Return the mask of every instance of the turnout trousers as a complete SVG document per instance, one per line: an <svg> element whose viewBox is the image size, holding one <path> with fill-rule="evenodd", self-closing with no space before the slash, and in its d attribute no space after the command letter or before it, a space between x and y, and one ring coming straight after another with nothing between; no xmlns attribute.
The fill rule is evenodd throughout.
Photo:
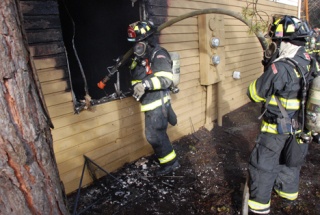
<svg viewBox="0 0 320 215"><path fill-rule="evenodd" d="M160 165L165 165L170 164L175 161L176 157L176 154L172 147L171 143L167 134L168 121L167 117L163 114L162 106L160 106L153 110L152 110L145 112L145 133L147 141L150 143L160 163Z"/></svg>
<svg viewBox="0 0 320 215"><path fill-rule="evenodd" d="M281 162L281 152L288 137L288 134L280 134L260 133L257 139L256 144L250 156L249 168L250 180L249 186L250 196L248 204L250 208L258 210L266 209L270 207L270 202L272 190L273 188L277 194L284 198L291 200L295 200L298 196L299 178L301 167L288 167Z"/></svg>

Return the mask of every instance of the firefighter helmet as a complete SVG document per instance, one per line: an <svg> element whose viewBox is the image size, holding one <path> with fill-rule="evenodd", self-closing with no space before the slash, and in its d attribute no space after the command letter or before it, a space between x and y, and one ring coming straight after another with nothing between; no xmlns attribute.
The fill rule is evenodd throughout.
<svg viewBox="0 0 320 215"><path fill-rule="evenodd" d="M138 42L145 39L146 38L153 34L156 30L155 26L154 26L153 22L149 21L140 21L133 23L128 26L128 41L133 42Z"/></svg>
<svg viewBox="0 0 320 215"><path fill-rule="evenodd" d="M311 29L308 23L297 18L297 17L286 15L275 15L273 18L273 22L270 26L269 29L268 34L271 39L286 39L293 40L299 38L303 38L311 36Z"/></svg>

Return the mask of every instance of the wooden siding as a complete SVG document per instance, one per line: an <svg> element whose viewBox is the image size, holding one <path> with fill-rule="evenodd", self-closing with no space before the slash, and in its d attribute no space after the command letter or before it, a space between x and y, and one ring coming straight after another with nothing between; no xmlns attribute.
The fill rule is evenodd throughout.
<svg viewBox="0 0 320 215"><path fill-rule="evenodd" d="M114 171L126 163L152 153L152 149L145 139L144 132L144 116L139 110L139 105L132 97L95 106L94 111L84 111L77 115L74 114L71 92L69 90L67 61L60 26L57 0L27 1L20 0L20 5L24 15L24 23L31 52L48 109L55 127L52 131L54 142L54 149L60 175L68 194L78 188L84 161L83 155L88 156L108 171ZM207 114L210 113L212 121L218 118L218 106L222 111L222 115L234 110L249 102L246 95L247 85L260 75L262 70L261 62L262 56L262 48L255 36L248 34L248 29L242 22L224 15L224 55L225 67L223 72L224 78L219 84L214 84L209 92L207 86L200 85L200 74L198 17L191 17L163 30L159 38L161 45L170 51L179 52L181 59L181 66L180 93L172 95L173 107L178 117L178 126L169 126L168 133L171 140L176 140L206 125ZM150 17L161 23L167 20L194 10L220 7L241 13L242 8L246 6L246 2L238 0L167 0L148 0ZM296 15L297 7L280 4L265 0L260 0L258 9L269 14L282 13ZM241 79L237 80L232 78L232 73L236 70L241 72ZM86 171L82 185L90 183L91 179ZM212 100L212 105L206 102Z"/></svg>

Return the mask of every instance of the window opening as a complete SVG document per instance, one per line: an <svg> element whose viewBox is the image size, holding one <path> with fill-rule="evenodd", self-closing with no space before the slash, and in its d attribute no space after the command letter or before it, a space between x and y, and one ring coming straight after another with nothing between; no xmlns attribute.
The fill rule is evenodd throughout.
<svg viewBox="0 0 320 215"><path fill-rule="evenodd" d="M124 64L119 68L119 72L112 76L103 91L98 88L97 84L108 72L118 59L132 47L131 43L127 41L127 26L132 23L140 19L140 14L142 14L143 2L136 0L120 0L114 1L90 0L58 0L59 4L60 16L63 36L67 54L70 79L70 89L72 94L75 111L76 114L86 107L89 98L90 100L90 105L95 105L123 98L131 94L130 81L129 65Z"/></svg>

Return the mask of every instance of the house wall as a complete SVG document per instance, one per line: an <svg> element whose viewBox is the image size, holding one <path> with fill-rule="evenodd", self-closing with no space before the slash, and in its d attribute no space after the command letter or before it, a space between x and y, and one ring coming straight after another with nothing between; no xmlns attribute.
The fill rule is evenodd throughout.
<svg viewBox="0 0 320 215"><path fill-rule="evenodd" d="M139 108L139 104L132 97L95 106L93 111L86 110L75 116L69 84L67 60L63 42L59 19L58 5L56 0L29 1L20 0L20 4L24 17L24 22L31 53L45 99L46 104L54 126L52 132L54 143L54 150L61 178L68 194L78 188L84 162L84 155L93 160L106 170L110 172L114 171L126 163L152 153L152 149L145 139L144 134L144 117ZM161 31L159 39L161 45L170 51L179 52L181 60L181 66L180 93L172 95L173 107L178 117L178 125L168 128L169 137L173 141L193 132L204 126L210 129L213 125L212 121L217 120L221 123L221 117L225 114L238 108L249 102L246 96L246 90L250 82L257 78L261 73L262 48L255 36L248 34L248 28L241 22L235 19L224 15L213 17L219 17L220 26L217 31L222 40L221 48L216 50L222 57L218 72L213 66L208 68L219 74L219 78L210 83L203 85L203 67L200 63L199 21L197 17L188 18ZM153 1L147 1L149 17L158 20L168 20L177 16L196 10L208 8L222 8L238 12L248 5L246 1L234 0L195 0L185 1L181 0ZM285 5L265 0L259 0L258 10L268 14L281 13L297 15L297 7ZM86 170L82 185L90 184L91 180ZM237 80L232 78L232 73L236 70L241 72L241 78Z"/></svg>

